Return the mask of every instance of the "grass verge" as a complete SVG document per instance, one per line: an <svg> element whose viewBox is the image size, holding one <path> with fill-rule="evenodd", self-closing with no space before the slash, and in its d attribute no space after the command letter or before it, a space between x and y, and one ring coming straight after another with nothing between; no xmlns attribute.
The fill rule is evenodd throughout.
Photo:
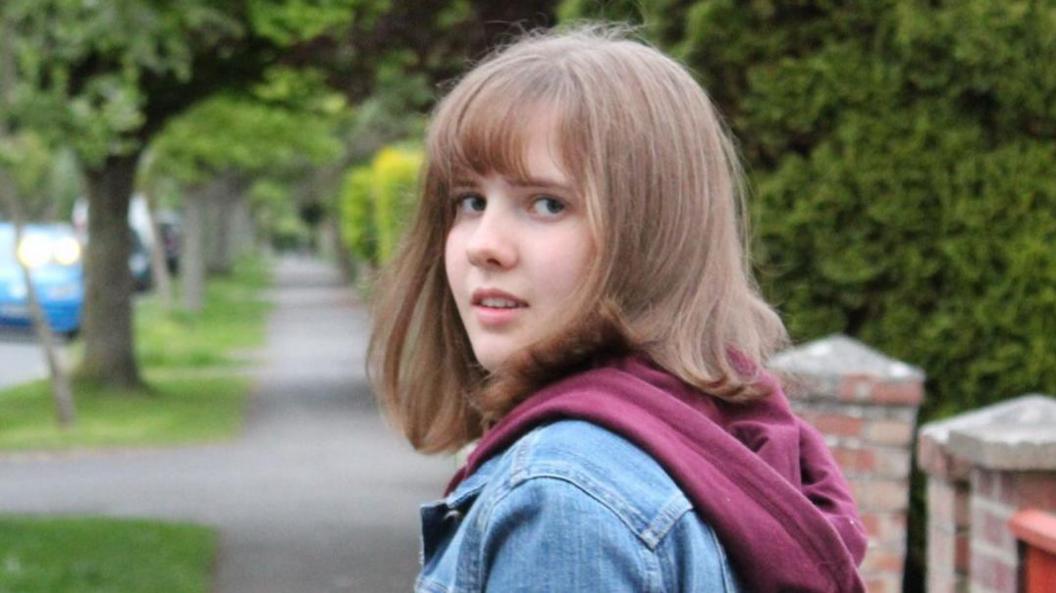
<svg viewBox="0 0 1056 593"><path fill-rule="evenodd" d="M234 436L240 430L250 380L235 367L244 362L244 353L264 343L265 321L270 306L261 295L270 282L270 271L265 260L249 259L238 262L230 276L210 280L203 310L197 314L164 310L156 296L148 295L136 300L135 337L138 358L146 385L137 391L107 389L83 380L74 380L74 396L78 417L74 428L60 431L55 420L49 382L45 379L0 391L0 450L58 449L108 446L127 447L168 445L221 440ZM80 344L73 345L75 359Z"/></svg>
<svg viewBox="0 0 1056 593"><path fill-rule="evenodd" d="M141 365L146 368L191 368L225 366L239 363L238 353L263 344L265 335L265 321L270 305L262 299L262 293L270 285L270 272L262 259L249 259L238 262L230 276L211 279L207 287L204 309L200 313L194 314L179 310L165 311L156 295L148 295L137 301L135 319L137 356Z"/></svg>
<svg viewBox="0 0 1056 593"><path fill-rule="evenodd" d="M217 537L213 530L200 526L140 520L119 520L99 518L37 518L17 517L0 517L0 593L204 593L211 588Z"/></svg>
<svg viewBox="0 0 1056 593"><path fill-rule="evenodd" d="M0 449L11 450L48 449L101 446L147 446L181 444L226 439L237 433L241 426L245 398L250 386L249 378L235 375L198 378L167 377L151 379L148 372L149 389L143 391L127 392L103 389L89 383L77 382L74 387L78 418L74 428L60 431L55 422L49 382L41 380L6 390L0 397Z"/></svg>

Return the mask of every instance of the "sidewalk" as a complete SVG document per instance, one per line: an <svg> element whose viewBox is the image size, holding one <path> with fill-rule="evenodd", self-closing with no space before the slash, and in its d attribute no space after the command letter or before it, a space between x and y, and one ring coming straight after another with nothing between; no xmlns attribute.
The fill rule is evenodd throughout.
<svg viewBox="0 0 1056 593"><path fill-rule="evenodd" d="M309 593L350 592L378 593L410 591L417 568L417 504L437 497L455 465L449 458L426 458L415 453L380 420L362 372L368 324L367 314L349 289L342 287L337 272L315 259L283 259L278 263L264 367L258 373L243 437L231 443L159 450L74 453L43 457L33 455L0 457L0 512L83 514L174 519L218 526L222 535L215 591L219 593Z"/></svg>

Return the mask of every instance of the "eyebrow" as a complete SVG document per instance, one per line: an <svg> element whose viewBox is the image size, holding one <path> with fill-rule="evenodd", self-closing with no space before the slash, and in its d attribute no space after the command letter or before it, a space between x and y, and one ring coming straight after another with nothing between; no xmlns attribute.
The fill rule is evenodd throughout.
<svg viewBox="0 0 1056 593"><path fill-rule="evenodd" d="M570 191L571 189L568 185L549 178L534 178L530 177L525 179L513 179L509 180L512 185L519 187L544 187L560 189Z"/></svg>
<svg viewBox="0 0 1056 593"><path fill-rule="evenodd" d="M563 190L568 192L573 191L571 187L565 183L560 182L556 180L544 177L531 177L527 178L507 179L512 186L521 188L536 187L553 188ZM475 180L467 178L455 178L451 187L462 187L473 188L479 186Z"/></svg>

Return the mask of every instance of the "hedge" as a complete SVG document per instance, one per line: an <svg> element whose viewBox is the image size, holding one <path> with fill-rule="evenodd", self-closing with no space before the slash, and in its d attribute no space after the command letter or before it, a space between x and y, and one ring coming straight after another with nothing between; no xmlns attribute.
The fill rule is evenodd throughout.
<svg viewBox="0 0 1056 593"><path fill-rule="evenodd" d="M424 156L419 148L403 146L389 146L378 151L369 164L355 167L347 172L341 189L340 202L341 229L344 243L356 258L372 267L376 267L388 260L395 251L402 232L410 217L415 202L419 171Z"/></svg>

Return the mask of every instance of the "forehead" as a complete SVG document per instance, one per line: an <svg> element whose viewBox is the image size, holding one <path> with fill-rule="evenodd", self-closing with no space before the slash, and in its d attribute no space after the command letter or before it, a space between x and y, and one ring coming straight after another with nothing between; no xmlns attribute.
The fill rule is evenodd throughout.
<svg viewBox="0 0 1056 593"><path fill-rule="evenodd" d="M538 187L549 186L570 186L570 181L566 166L563 162L557 129L551 118L545 117L536 120L536 124L525 128L524 135L511 143L510 154L504 159L482 159L474 165L467 162L455 162L452 177L453 184L473 183L477 179L492 173L501 175L514 185Z"/></svg>
<svg viewBox="0 0 1056 593"><path fill-rule="evenodd" d="M574 152L568 131L573 109L554 88L546 94L547 85L532 86L531 80L486 80L449 97L450 104L440 111L432 125L428 149L431 161L437 166L436 172L450 181L457 177L484 176L494 172L512 179L529 179L543 168L550 177L567 177L569 154Z"/></svg>

